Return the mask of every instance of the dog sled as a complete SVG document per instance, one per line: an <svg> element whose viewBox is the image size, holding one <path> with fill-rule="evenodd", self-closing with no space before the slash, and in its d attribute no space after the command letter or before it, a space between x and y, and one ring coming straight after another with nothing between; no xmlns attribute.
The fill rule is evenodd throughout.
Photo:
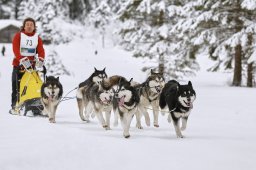
<svg viewBox="0 0 256 170"><path fill-rule="evenodd" d="M20 113L22 112L21 116L22 115L26 116L29 110L30 112L31 110L34 116L38 115L42 115L43 106L41 102L41 87L43 83L43 78L42 78L38 75L42 73L45 78L46 70L44 66L42 66L42 71L37 69L37 63L34 64L36 65L34 68L28 59L25 59L21 61L21 62L24 68L24 73L20 81L19 95L19 99L17 103L17 107Z"/></svg>

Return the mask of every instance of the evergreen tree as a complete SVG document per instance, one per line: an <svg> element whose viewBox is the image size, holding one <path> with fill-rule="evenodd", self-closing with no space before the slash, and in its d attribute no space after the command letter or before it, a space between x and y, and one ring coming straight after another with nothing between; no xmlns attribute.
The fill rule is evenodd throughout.
<svg viewBox="0 0 256 170"><path fill-rule="evenodd" d="M85 18L86 10L86 5L84 1L85 0L71 0L68 5L69 7L69 18L73 20L77 19L81 21L83 21L84 16Z"/></svg>
<svg viewBox="0 0 256 170"><path fill-rule="evenodd" d="M163 72L167 78L182 78L183 75L192 74L198 69L198 65L196 62L195 58L191 57L188 48L184 48L184 41L172 31L175 25L184 14L182 8L186 1L151 0L133 0L125 3L123 9L122 7L119 13L119 18L123 23L119 32L122 40L121 43L127 51L128 50L133 51L135 57L146 57L158 64L143 68L143 70L158 68L158 72Z"/></svg>
<svg viewBox="0 0 256 170"><path fill-rule="evenodd" d="M111 9L105 0L101 1L98 7L91 11L89 17L88 15L90 25L93 25L94 28L96 28L97 32L98 30L102 38L102 45L103 49L105 45L105 40L106 28L111 22L112 17L113 19L113 11L112 13Z"/></svg>
<svg viewBox="0 0 256 170"><path fill-rule="evenodd" d="M13 13L15 5L15 0L0 0L0 19L9 19L9 18L13 19L14 17L14 11Z"/></svg>
<svg viewBox="0 0 256 170"><path fill-rule="evenodd" d="M37 0L23 0L19 5L17 12L18 10L18 18L19 20L23 20L28 17L30 17L36 20L38 20L38 13L39 15L38 11L38 7L36 1Z"/></svg>
<svg viewBox="0 0 256 170"><path fill-rule="evenodd" d="M185 32L191 32L194 34L190 35L193 44L197 45L203 51L208 50L208 54L212 59L216 60L216 65L210 70L215 71L223 68L226 69L233 69L234 73L232 85L235 86L241 86L242 80L242 64L249 58L244 55L248 53L248 43L250 35L255 31L251 29L248 29L255 20L252 16L253 11L246 7L246 1L249 2L248 0L214 0L210 1L202 0L198 0L194 5L194 9L198 12L192 23L191 27L182 31ZM196 28L195 31L191 29ZM184 23L180 26L183 27Z"/></svg>
<svg viewBox="0 0 256 170"><path fill-rule="evenodd" d="M47 75L57 76L64 75L71 75L71 74L63 64L58 54L54 49L54 46L52 46L49 51L47 57L46 56L45 66L47 70Z"/></svg>

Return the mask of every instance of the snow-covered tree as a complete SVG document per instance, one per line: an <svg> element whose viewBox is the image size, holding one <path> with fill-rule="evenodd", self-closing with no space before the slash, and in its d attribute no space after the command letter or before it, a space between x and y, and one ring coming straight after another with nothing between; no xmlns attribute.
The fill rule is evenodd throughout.
<svg viewBox="0 0 256 170"><path fill-rule="evenodd" d="M16 9L15 11L16 4L21 0L0 0L0 19L7 19L11 18L11 19L15 18L15 13Z"/></svg>
<svg viewBox="0 0 256 170"><path fill-rule="evenodd" d="M208 50L208 53L211 58L216 60L216 64L211 70L215 71L219 69L234 69L234 75L232 85L236 86L240 86L242 82L242 66L246 61L255 48L248 48L249 44L256 44L255 43L255 27L253 27L255 22L255 12L251 8L256 5L254 1L244 0L214 0L210 1L204 0L198 0L193 3L191 3L195 11L194 16L192 15L191 19L189 19L181 23L179 27L182 33L188 33L192 44L197 45L203 51ZM251 52L247 50L252 49ZM252 41L251 43L248 41Z"/></svg>
<svg viewBox="0 0 256 170"><path fill-rule="evenodd" d="M91 11L88 17L90 25L94 25L92 26L100 33L102 40L102 46L104 49L105 44L105 40L106 28L111 22L112 17L113 19L113 13L106 0L102 0L99 4L99 6Z"/></svg>
<svg viewBox="0 0 256 170"><path fill-rule="evenodd" d="M36 1L37 0L24 0L20 3L18 13L18 18L19 20L23 20L28 17L35 18L33 19L37 20L39 16L38 15L38 7Z"/></svg>
<svg viewBox="0 0 256 170"><path fill-rule="evenodd" d="M167 78L177 78L181 79L183 75L192 74L198 69L198 65L193 57L191 57L189 47L184 48L184 44L181 40L182 38L173 33L172 29L181 17L185 17L182 7L186 1L151 0L131 0L126 2L119 12L119 19L124 22L121 26L119 33L121 36L121 45L127 50L133 51L135 57L145 57L156 63L154 65L144 68L144 70L158 68L158 72L163 72Z"/></svg>
<svg viewBox="0 0 256 170"><path fill-rule="evenodd" d="M84 16L85 18L86 10L86 6L84 0L71 0L68 2L69 10L69 18L73 20L77 20L75 19L82 21L83 21Z"/></svg>
<svg viewBox="0 0 256 170"><path fill-rule="evenodd" d="M47 74L48 76L50 75L54 76L67 75L71 75L71 74L68 70L63 64L58 54L54 49L54 47L51 47L51 49L47 55L45 62L45 66L47 70Z"/></svg>

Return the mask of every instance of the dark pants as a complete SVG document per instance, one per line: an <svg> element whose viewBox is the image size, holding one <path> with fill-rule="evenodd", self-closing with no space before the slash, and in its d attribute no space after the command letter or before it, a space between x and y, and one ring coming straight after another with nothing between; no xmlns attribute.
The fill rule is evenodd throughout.
<svg viewBox="0 0 256 170"><path fill-rule="evenodd" d="M11 105L13 109L15 107L17 102L19 101L19 97L20 81L24 73L22 71L21 73L18 67L13 67L12 78L12 103Z"/></svg>

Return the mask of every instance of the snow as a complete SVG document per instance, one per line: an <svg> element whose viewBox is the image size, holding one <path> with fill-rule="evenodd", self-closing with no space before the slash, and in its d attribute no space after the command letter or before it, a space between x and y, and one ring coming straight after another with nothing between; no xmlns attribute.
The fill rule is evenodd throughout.
<svg viewBox="0 0 256 170"><path fill-rule="evenodd" d="M242 7L249 10L255 10L256 8L256 1L254 0L244 0L241 4Z"/></svg>
<svg viewBox="0 0 256 170"><path fill-rule="evenodd" d="M256 50L254 50L254 51L250 57L249 58L247 62L247 63L256 62Z"/></svg>
<svg viewBox="0 0 256 170"><path fill-rule="evenodd" d="M7 19L9 20L5 19L7 20L1 19L0 20L0 29L4 28L10 25L14 25L14 26L18 27L22 26L22 22L15 20L11 20Z"/></svg>
<svg viewBox="0 0 256 170"><path fill-rule="evenodd" d="M146 127L143 119L144 130L135 129L135 120L133 120L130 131L131 137L127 139L123 138L121 124L117 127L112 126L112 130L107 131L102 128L96 119L92 119L90 123L82 122L79 117L76 100L63 101L57 110L56 124L50 124L46 118L34 117L14 116L9 114L11 95L11 75L12 69L11 64L13 56L10 44L6 44L6 57L0 57L0 82L1 86L0 93L1 98L0 117L0 161L0 170L25 170L29 169L48 170L88 169L93 170L111 169L116 170L154 170L158 169L165 170L183 170L187 169L208 170L239 170L243 169L252 170L256 168L255 162L256 154L256 127L255 100L256 92L255 88L229 87L227 83L233 75L221 73L209 73L205 71L211 63L204 55L199 58L202 69L195 77L187 77L182 84L190 79L197 94L197 98L194 104L194 108L189 118L187 130L183 133L186 137L182 139L176 138L173 125L168 123L166 116L159 115L159 128L152 127L152 113L151 115L151 127ZM76 40L68 44L56 46L56 50L67 68L72 72L72 76L61 76L60 80L64 87L64 94L66 94L91 75L95 66L98 70L106 67L106 71L109 76L117 74L129 78L133 77L137 82L144 82L147 74L140 71L145 64L142 59L132 58L130 53L125 52L116 47L102 49L99 41L88 39L83 40ZM70 97L75 96L75 92L71 92ZM46 54L49 49L46 46ZM94 53L97 48L98 54Z"/></svg>

